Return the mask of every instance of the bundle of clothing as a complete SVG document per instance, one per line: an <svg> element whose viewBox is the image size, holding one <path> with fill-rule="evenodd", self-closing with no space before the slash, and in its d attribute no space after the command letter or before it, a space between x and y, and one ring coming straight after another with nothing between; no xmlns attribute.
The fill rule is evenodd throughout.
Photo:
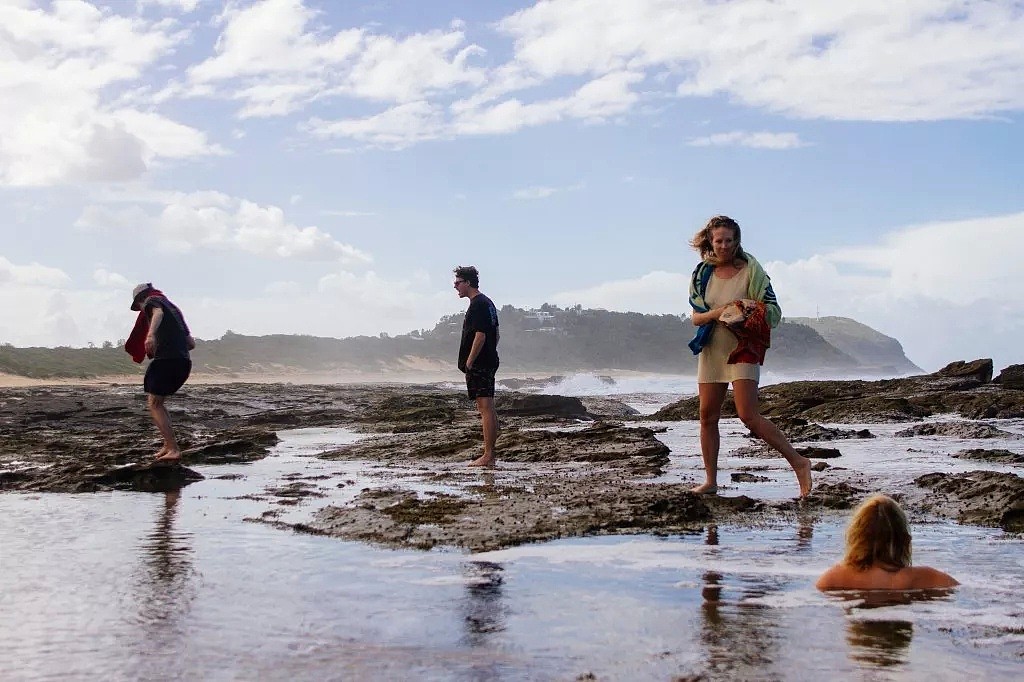
<svg viewBox="0 0 1024 682"><path fill-rule="evenodd" d="M720 323L725 324L738 340L737 346L730 354L727 360L728 364L745 363L764 365L766 350L770 347L770 328L766 316L766 305L762 302L749 299L741 299L730 303L719 319Z"/></svg>

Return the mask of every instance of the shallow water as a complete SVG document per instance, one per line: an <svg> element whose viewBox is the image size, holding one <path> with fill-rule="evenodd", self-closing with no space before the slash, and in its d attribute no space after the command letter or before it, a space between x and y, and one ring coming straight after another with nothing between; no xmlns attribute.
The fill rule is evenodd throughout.
<svg viewBox="0 0 1024 682"><path fill-rule="evenodd" d="M915 525L915 559L950 570L964 585L949 594L878 604L821 595L811 586L816 576L840 555L842 526L800 519L755 529L724 526L675 537L623 536L552 542L487 553L397 551L283 531L242 519L262 513L269 503L236 498L262 491L292 473L343 472L351 483L322 498L286 508L285 518L306 519L318 506L349 500L381 473L376 463L321 461L310 455L356 436L340 428L286 431L273 456L254 464L199 468L209 478L176 494L105 493L85 495L0 494L0 679L148 679L261 680L330 679L572 679L590 671L600 679L660 680L702 673L707 679L815 679L830 676L859 679L1018 679L1024 657L1024 540L998 531L940 523ZM692 437L680 423L662 437L680 452L666 477L688 475L693 463L683 452ZM843 457L864 467L886 467L881 437L850 453L842 440ZM780 468L780 484L750 484L753 497L792 494ZM785 462L743 458L741 465Z"/></svg>

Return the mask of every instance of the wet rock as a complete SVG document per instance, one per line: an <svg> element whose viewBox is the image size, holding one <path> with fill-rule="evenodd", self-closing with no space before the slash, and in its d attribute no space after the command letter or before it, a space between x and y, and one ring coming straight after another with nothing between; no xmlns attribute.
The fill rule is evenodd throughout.
<svg viewBox="0 0 1024 682"><path fill-rule="evenodd" d="M946 377L965 377L974 379L983 384L992 381L993 371L993 363L991 359L978 359L971 361L957 361L949 364L935 373L937 376Z"/></svg>
<svg viewBox="0 0 1024 682"><path fill-rule="evenodd" d="M1007 432L987 424L968 422L940 422L932 423L918 424L895 433L895 437L938 436L945 436L964 439L987 439L991 438L1012 439L1020 438L1015 434Z"/></svg>
<svg viewBox="0 0 1024 682"><path fill-rule="evenodd" d="M998 384L1001 388L1015 390L1024 390L1024 364L1014 364L1003 369L993 382Z"/></svg>
<svg viewBox="0 0 1024 682"><path fill-rule="evenodd" d="M962 523L997 526L1009 531L1024 531L1024 479L1015 474L989 471L973 471L959 474L933 473L918 477L914 482L929 492L920 502L921 509L954 519Z"/></svg>
<svg viewBox="0 0 1024 682"><path fill-rule="evenodd" d="M458 395L447 393L408 393L387 396L358 415L358 420L364 423L372 423L380 430L402 433L427 431L436 427L450 424L455 420L457 412L464 411L469 406Z"/></svg>
<svg viewBox="0 0 1024 682"><path fill-rule="evenodd" d="M1003 449L965 449L953 455L955 458L985 461L994 463L1024 465L1024 454L1016 453Z"/></svg>
<svg viewBox="0 0 1024 682"><path fill-rule="evenodd" d="M560 395L508 393L495 396L495 408L499 413L501 417L546 417L568 419L586 419L590 417L580 398Z"/></svg>
<svg viewBox="0 0 1024 682"><path fill-rule="evenodd" d="M762 482L769 482L773 479L744 472L731 473L731 480L734 482L747 482L751 483Z"/></svg>
<svg viewBox="0 0 1024 682"><path fill-rule="evenodd" d="M296 481L280 487L269 487L265 489L265 493L280 498L290 498L294 499L311 497L318 498L326 497L314 485L300 481Z"/></svg>
<svg viewBox="0 0 1024 682"><path fill-rule="evenodd" d="M279 442L277 434L273 432L264 432L255 434L247 438L236 438L215 441L183 451L183 458L191 464L212 464L243 463L256 461L265 457L269 448Z"/></svg>
<svg viewBox="0 0 1024 682"><path fill-rule="evenodd" d="M699 528L711 515L703 500L679 485L661 484L631 486L605 478L599 487L580 487L553 480L537 483L529 495L508 496L487 494L465 498L442 495L422 498L409 491L395 490L366 492L346 507L329 506L319 511L310 523L289 526L297 530L397 547L428 549L439 546L458 546L474 551L485 551L555 538L642 531L677 532Z"/></svg>
<svg viewBox="0 0 1024 682"><path fill-rule="evenodd" d="M775 423L791 442L803 442L848 439L867 439L876 437L867 429L854 430L825 427L798 417L772 419Z"/></svg>
<svg viewBox="0 0 1024 682"><path fill-rule="evenodd" d="M797 452L805 457L812 459L826 459L837 458L841 456L841 452L836 448L812 447L805 447L795 448Z"/></svg>
<svg viewBox="0 0 1024 682"><path fill-rule="evenodd" d="M175 463L152 463L150 464L134 464L115 469L94 478L93 482L103 487L146 492L167 492L179 489L204 478L200 473Z"/></svg>
<svg viewBox="0 0 1024 682"><path fill-rule="evenodd" d="M624 467L655 472L668 463L669 448L656 438L652 429L638 427L634 428L608 422L597 422L585 428L576 430L517 429L507 428L500 432L495 451L500 462L612 462ZM365 459L391 462L426 461L450 462L475 460L482 447L479 426L440 429L428 434L393 434L366 439L319 455L325 459Z"/></svg>
<svg viewBox="0 0 1024 682"><path fill-rule="evenodd" d="M830 468L827 462L822 461L816 462L811 465L812 471L816 472L820 472Z"/></svg>
<svg viewBox="0 0 1024 682"><path fill-rule="evenodd" d="M565 377L561 375L555 375L544 378L507 378L498 380L497 384L511 390L516 391L525 388L543 388L561 382Z"/></svg>
<svg viewBox="0 0 1024 682"><path fill-rule="evenodd" d="M627 419L639 416L641 412L619 400L600 397L593 397L589 396L580 398L580 399L587 413L592 417L600 419Z"/></svg>
<svg viewBox="0 0 1024 682"><path fill-rule="evenodd" d="M811 422L852 423L886 423L916 421L935 415L953 413L972 419L1024 417L1024 391L1008 391L991 382L991 359L954 363L933 374L874 381L852 380L799 381L765 386L759 390L761 413L773 420L799 418ZM699 401L695 396L667 405L650 418L657 420L694 420L698 419ZM723 417L733 417L737 413L728 396L722 412Z"/></svg>
<svg viewBox="0 0 1024 682"><path fill-rule="evenodd" d="M869 491L844 482L834 483L835 484L825 483L816 484L807 498L807 504L830 509L850 509L857 505L865 498Z"/></svg>

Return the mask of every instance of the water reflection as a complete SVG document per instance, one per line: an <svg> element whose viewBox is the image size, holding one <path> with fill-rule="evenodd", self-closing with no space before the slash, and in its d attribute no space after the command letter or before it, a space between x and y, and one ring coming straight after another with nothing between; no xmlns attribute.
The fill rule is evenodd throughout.
<svg viewBox="0 0 1024 682"><path fill-rule="evenodd" d="M884 669L908 663L910 646L914 631L913 622L899 619L865 618L861 611L896 606L905 606L916 602L946 600L952 596L953 590L936 590L894 591L883 590L842 592L840 596L850 602L847 617L847 641L850 647L849 656L852 661Z"/></svg>
<svg viewBox="0 0 1024 682"><path fill-rule="evenodd" d="M192 534L175 530L175 523L180 497L180 490L165 492L163 504L159 506L156 521L152 531L144 536L140 548L142 563L136 594L139 620L164 631L188 610L194 591L192 580L195 572L193 566Z"/></svg>
<svg viewBox="0 0 1024 682"><path fill-rule="evenodd" d="M500 564L486 561L470 561L465 564L466 584L467 593L464 602L465 643L472 648L485 645L494 634L505 630L506 608L503 598L504 569Z"/></svg>
<svg viewBox="0 0 1024 682"><path fill-rule="evenodd" d="M850 658L854 661L868 664L875 667L892 667L906 663L913 634L913 624L907 621L895 620L870 620L848 619L847 641L850 646Z"/></svg>
<svg viewBox="0 0 1024 682"><path fill-rule="evenodd" d="M700 640L707 652L707 669L712 676L722 675L737 678L763 677L766 671L771 669L777 656L779 617L777 610L763 606L763 598L782 589L770 579L762 577L739 579L738 584L727 586L740 591L738 597L732 600L725 596L727 587L724 575L715 571L705 571L703 575ZM708 526L705 544L717 548L719 541L717 526Z"/></svg>

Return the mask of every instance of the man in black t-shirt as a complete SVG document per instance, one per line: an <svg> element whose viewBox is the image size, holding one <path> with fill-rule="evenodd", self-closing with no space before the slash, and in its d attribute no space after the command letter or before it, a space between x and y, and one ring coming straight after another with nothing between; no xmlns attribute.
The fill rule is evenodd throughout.
<svg viewBox="0 0 1024 682"><path fill-rule="evenodd" d="M466 374L466 384L469 397L475 400L481 416L484 445L483 455L472 462L470 466L492 467L496 460L494 449L498 430L494 402L495 376L499 363L497 348L499 337L499 325L496 307L490 299L479 291L479 273L474 266L460 266L454 269L455 278L454 286L460 298L470 298L470 304L464 319L457 367Z"/></svg>
<svg viewBox="0 0 1024 682"><path fill-rule="evenodd" d="M126 349L138 363L145 357L152 359L144 376L144 389L147 394L147 406L163 440L163 446L155 455L156 461L177 462L181 461L181 453L172 429L169 416L164 403L167 397L177 392L189 377L191 369L190 351L195 348L195 342L180 310L149 282L137 285L133 291L132 310L140 311L135 327L126 344Z"/></svg>

